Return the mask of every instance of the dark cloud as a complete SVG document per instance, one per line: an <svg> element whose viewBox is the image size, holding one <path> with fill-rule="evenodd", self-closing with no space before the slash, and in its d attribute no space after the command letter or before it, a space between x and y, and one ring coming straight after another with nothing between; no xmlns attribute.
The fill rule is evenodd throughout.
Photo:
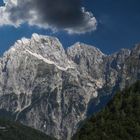
<svg viewBox="0 0 140 140"><path fill-rule="evenodd" d="M81 10L81 4L80 0L34 0L35 2L36 7L39 12L43 22L46 22L52 25L59 27L65 28L70 27L77 26L81 25L84 21L84 16Z"/></svg>
<svg viewBox="0 0 140 140"><path fill-rule="evenodd" d="M12 2L16 0L10 0L9 0L9 4L8 2L6 9L6 12L9 13L9 17L10 21L14 22L18 24L25 22L27 22L32 25L38 25L38 26L47 28L51 27L57 29L63 29L69 31L67 32L76 33L82 33L96 29L96 20L92 13L88 12L86 12L84 8L81 7L81 0L17 0L17 4L13 4ZM11 5L10 6L10 1L11 1Z"/></svg>

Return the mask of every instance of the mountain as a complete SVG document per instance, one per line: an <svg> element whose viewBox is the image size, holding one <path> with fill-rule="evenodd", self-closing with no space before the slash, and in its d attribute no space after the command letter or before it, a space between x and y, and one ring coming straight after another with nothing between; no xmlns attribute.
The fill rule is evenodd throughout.
<svg viewBox="0 0 140 140"><path fill-rule="evenodd" d="M112 55L105 55L98 49L92 46L84 44L79 42L65 50L57 38L48 36L42 36L34 33L30 39L23 38L17 41L3 56L0 60L0 114L7 116L15 120L19 121L25 125L30 126L58 139L69 140L73 134L77 131L81 121L85 119L101 109L110 99L117 90L122 89L127 85L131 85L140 78L140 45L136 45L133 49L129 50L124 49Z"/></svg>
<svg viewBox="0 0 140 140"><path fill-rule="evenodd" d="M50 137L39 131L29 127L23 125L16 122L14 122L4 119L0 118L0 140L57 140L55 139Z"/></svg>
<svg viewBox="0 0 140 140"><path fill-rule="evenodd" d="M139 140L140 138L140 81L138 81L129 88L127 88L121 92L118 92L108 104L104 109L84 122L84 125L78 131L72 139L75 140L123 140Z"/></svg>

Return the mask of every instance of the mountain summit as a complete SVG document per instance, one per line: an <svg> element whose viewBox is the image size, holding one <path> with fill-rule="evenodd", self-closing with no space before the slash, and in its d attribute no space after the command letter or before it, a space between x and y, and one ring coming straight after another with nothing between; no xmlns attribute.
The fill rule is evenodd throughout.
<svg viewBox="0 0 140 140"><path fill-rule="evenodd" d="M58 139L69 140L76 131L79 126L80 122L100 109L107 103L116 90L123 89L126 85L130 85L139 79L140 79L140 49L139 44L131 50L124 50L108 56L102 53L99 49L82 43L77 43L65 50L64 49L58 39L54 37L45 36L33 34L31 39L24 38L18 41L6 52L0 60L0 114L11 116L15 120L19 121L24 124L40 130L45 133Z"/></svg>
<svg viewBox="0 0 140 140"><path fill-rule="evenodd" d="M68 59L65 53L65 51L58 39L54 37L45 36L36 34L33 34L31 39L22 38L22 39L17 41L13 47L8 51L10 55L11 53L14 54L16 53L22 55L32 55L32 56L45 62L46 63L54 65L58 68L64 70L68 70L66 69L72 68L74 67L73 62Z"/></svg>

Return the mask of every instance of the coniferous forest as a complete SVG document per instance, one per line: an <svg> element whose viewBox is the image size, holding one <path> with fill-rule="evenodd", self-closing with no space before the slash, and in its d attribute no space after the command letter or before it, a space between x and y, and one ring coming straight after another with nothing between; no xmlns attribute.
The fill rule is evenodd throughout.
<svg viewBox="0 0 140 140"><path fill-rule="evenodd" d="M52 138L41 132L32 128L25 126L17 122L10 121L2 118L0 120L0 140L57 140L53 138Z"/></svg>
<svg viewBox="0 0 140 140"><path fill-rule="evenodd" d="M129 88L127 88L121 92L118 92L115 96L102 111L91 117L90 119L86 120L84 124L75 135L72 140L140 140L140 81L139 81L133 85Z"/></svg>

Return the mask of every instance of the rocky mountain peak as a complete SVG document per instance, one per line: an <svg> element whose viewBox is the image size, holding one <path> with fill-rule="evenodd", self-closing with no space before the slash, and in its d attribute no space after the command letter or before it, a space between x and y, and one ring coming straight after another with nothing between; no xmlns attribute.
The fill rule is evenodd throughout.
<svg viewBox="0 0 140 140"><path fill-rule="evenodd" d="M62 45L58 39L54 37L47 36L41 35L37 35L39 34L34 33L31 38L32 39L26 38L25 37L20 40L17 40L15 44L13 45L9 51L12 50L12 51L15 50L27 49L31 51L33 51L37 53L50 53L51 51L64 53L65 52L62 46Z"/></svg>
<svg viewBox="0 0 140 140"><path fill-rule="evenodd" d="M90 75L95 77L94 78L100 79L101 75L100 74L102 70L101 66L103 62L103 60L106 55L102 53L99 49L93 46L88 45L83 43L78 42L76 43L72 46L67 49L67 54L69 58L75 62L78 66L78 70L82 73L86 75Z"/></svg>
<svg viewBox="0 0 140 140"><path fill-rule="evenodd" d="M31 39L26 38L22 38L22 39L17 41L4 55L6 57L16 58L19 59L19 57L23 57L23 55L27 54L37 58L49 64L53 64L58 68L62 70L66 70L70 68L73 68L74 66L73 62L70 60L68 58L62 45L58 39L54 37L47 36L35 34L33 34L31 38Z"/></svg>
<svg viewBox="0 0 140 140"><path fill-rule="evenodd" d="M112 55L108 56L104 54L97 48L79 42L70 47L65 51L58 39L54 37L44 36L36 34L33 34L31 39L23 38L15 43L4 55L1 59L0 72L0 114L2 110L11 114L14 119L19 121L26 125L30 126L57 138L63 140L70 140L71 136L75 133L78 128L80 122L90 115L99 110L112 96L116 90L131 84L140 78L140 57L139 46L138 46L131 50L122 50Z"/></svg>
<svg viewBox="0 0 140 140"><path fill-rule="evenodd" d="M140 50L140 43L138 43L136 44L135 45L133 49Z"/></svg>
<svg viewBox="0 0 140 140"><path fill-rule="evenodd" d="M139 57L140 59L139 53L140 55L140 44L136 44L132 50L131 48L131 55L134 55Z"/></svg>
<svg viewBox="0 0 140 140"><path fill-rule="evenodd" d="M68 52L72 54L78 54L76 53L81 54L85 54L87 52L92 52L93 55L95 52L95 56L97 54L104 55L106 54L104 54L97 48L93 46L85 44L85 43L78 42L76 43L67 49Z"/></svg>

